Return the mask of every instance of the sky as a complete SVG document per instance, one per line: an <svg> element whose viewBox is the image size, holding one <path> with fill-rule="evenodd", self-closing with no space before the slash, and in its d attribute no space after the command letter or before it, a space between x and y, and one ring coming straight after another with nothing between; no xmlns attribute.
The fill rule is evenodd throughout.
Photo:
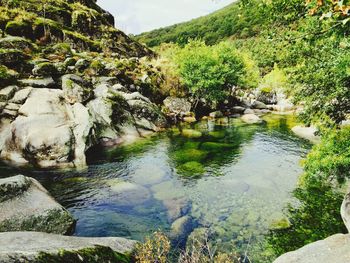
<svg viewBox="0 0 350 263"><path fill-rule="evenodd" d="M137 34L158 28L189 20L201 16L208 14L225 6L234 1L235 0L99 0L97 1L100 6L114 15L116 22L116 27L128 34Z"/></svg>

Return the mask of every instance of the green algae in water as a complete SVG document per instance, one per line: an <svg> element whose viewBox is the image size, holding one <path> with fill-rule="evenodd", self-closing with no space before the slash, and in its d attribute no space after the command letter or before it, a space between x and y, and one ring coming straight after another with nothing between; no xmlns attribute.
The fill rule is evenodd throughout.
<svg viewBox="0 0 350 263"><path fill-rule="evenodd" d="M182 136L190 138L198 138L202 137L202 132L196 130L188 129L183 129L181 135L182 133Z"/></svg>
<svg viewBox="0 0 350 263"><path fill-rule="evenodd" d="M190 161L192 162L187 162L184 164L179 166L178 169L183 177L200 177L205 171L205 170L202 164L198 162L194 161Z"/></svg>
<svg viewBox="0 0 350 263"><path fill-rule="evenodd" d="M179 150L172 153L172 157L175 162L180 163L185 163L189 161L200 162L202 162L207 157L208 153L208 152L202 150L194 149L185 149L183 150Z"/></svg>
<svg viewBox="0 0 350 263"><path fill-rule="evenodd" d="M226 143L212 142L206 142L201 145L201 149L211 152L218 152L227 150L231 149L235 147L235 145L230 144Z"/></svg>

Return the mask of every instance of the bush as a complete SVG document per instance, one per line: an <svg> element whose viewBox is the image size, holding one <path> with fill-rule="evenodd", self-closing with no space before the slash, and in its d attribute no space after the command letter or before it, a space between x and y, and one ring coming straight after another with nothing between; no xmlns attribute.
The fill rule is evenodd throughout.
<svg viewBox="0 0 350 263"><path fill-rule="evenodd" d="M198 41L192 41L177 53L175 60L179 68L179 73L184 83L188 88L191 95L198 101L203 98L213 103L225 100L230 93L232 85L244 85L246 72L244 62L242 58L235 49L229 43L224 43L211 47L207 46L204 42Z"/></svg>
<svg viewBox="0 0 350 263"><path fill-rule="evenodd" d="M170 242L169 240L163 233L159 232L155 232L152 236L147 238L144 243L140 243L136 246L135 253L135 258L137 262L144 263L167 263L170 251Z"/></svg>

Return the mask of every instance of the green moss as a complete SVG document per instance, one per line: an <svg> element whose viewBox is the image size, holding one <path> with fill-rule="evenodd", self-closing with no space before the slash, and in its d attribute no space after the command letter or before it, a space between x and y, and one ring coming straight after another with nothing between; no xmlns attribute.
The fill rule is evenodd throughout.
<svg viewBox="0 0 350 263"><path fill-rule="evenodd" d="M199 131L194 130L190 129L184 129L183 131L182 129L182 134L184 137L193 138L198 138L202 137L202 133Z"/></svg>
<svg viewBox="0 0 350 263"><path fill-rule="evenodd" d="M35 74L43 76L48 76L57 75L58 73L58 71L54 64L47 62L43 62L45 63L41 63L35 66Z"/></svg>
<svg viewBox="0 0 350 263"><path fill-rule="evenodd" d="M70 234L74 231L75 221L67 211L60 209L55 209L49 211L44 215L21 217L15 217L11 219L5 220L0 223L0 232L23 231L32 231L52 233L59 234Z"/></svg>
<svg viewBox="0 0 350 263"><path fill-rule="evenodd" d="M178 169L178 170L181 174L182 175L186 177L200 177L205 171L205 170L202 164L198 162L194 161L191 161L179 166Z"/></svg>
<svg viewBox="0 0 350 263"><path fill-rule="evenodd" d="M13 71L8 69L6 66L0 65L0 87L2 87L10 84L14 82L16 78L17 74Z"/></svg>
<svg viewBox="0 0 350 263"><path fill-rule="evenodd" d="M128 263L133 261L130 255L126 255L113 251L111 248L102 246L94 246L96 247L82 249L75 251L62 250L57 253L52 253L40 252L37 258L36 257L36 262L41 263L59 263L63 262L68 263L82 262L93 263L113 262L118 263Z"/></svg>
<svg viewBox="0 0 350 263"><path fill-rule="evenodd" d="M225 143L210 142L206 142L201 145L201 149L211 152L218 152L224 150L226 150L234 148L234 145Z"/></svg>
<svg viewBox="0 0 350 263"><path fill-rule="evenodd" d="M221 130L223 131L215 131L209 132L209 135L214 138L217 139L221 139L225 137L226 135L226 134L225 130Z"/></svg>
<svg viewBox="0 0 350 263"><path fill-rule="evenodd" d="M63 30L65 40L67 41L71 40L76 47L82 50L89 49L92 51L100 51L101 49L101 43L97 41L94 41L87 37L79 33L67 30Z"/></svg>
<svg viewBox="0 0 350 263"><path fill-rule="evenodd" d="M23 21L11 21L9 22L8 22L5 28L5 33L6 33L13 36L17 36L21 37L32 38L33 34L31 25L27 22Z"/></svg>
<svg viewBox="0 0 350 263"><path fill-rule="evenodd" d="M201 162L202 161L206 158L208 154L207 152L196 149L183 149L185 150L180 150L175 152L174 151L172 155L174 160L179 163L185 163L191 161Z"/></svg>
<svg viewBox="0 0 350 263"><path fill-rule="evenodd" d="M275 230L286 229L290 227L291 225L291 224L288 218L283 218L279 220L275 220L271 225L270 229Z"/></svg>

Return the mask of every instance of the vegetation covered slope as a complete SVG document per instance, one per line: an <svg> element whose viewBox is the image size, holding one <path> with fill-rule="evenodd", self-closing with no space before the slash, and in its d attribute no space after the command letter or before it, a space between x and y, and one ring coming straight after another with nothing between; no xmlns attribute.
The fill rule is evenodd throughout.
<svg viewBox="0 0 350 263"><path fill-rule="evenodd" d="M194 19L190 21L143 33L135 37L138 41L146 44L151 47L160 45L162 43L169 43L171 42L183 45L187 43L189 39L194 39L199 38L203 40L208 44L214 44L224 39L237 34L239 36L246 37L254 35L262 30L262 23L263 21L260 15L251 10L246 16L241 16L241 7L239 3L235 2L222 9L215 12L209 15Z"/></svg>
<svg viewBox="0 0 350 263"><path fill-rule="evenodd" d="M74 48L79 50L102 51L115 52L123 56L132 57L140 57L151 53L148 50L138 43L132 40L119 30L114 27L114 19L112 15L102 9L92 0L72 0L68 1L62 0L50 0L46 1L34 0L25 1L11 0L0 0L0 29L4 32L13 35L23 36L33 41L37 40L43 43L70 42Z"/></svg>

